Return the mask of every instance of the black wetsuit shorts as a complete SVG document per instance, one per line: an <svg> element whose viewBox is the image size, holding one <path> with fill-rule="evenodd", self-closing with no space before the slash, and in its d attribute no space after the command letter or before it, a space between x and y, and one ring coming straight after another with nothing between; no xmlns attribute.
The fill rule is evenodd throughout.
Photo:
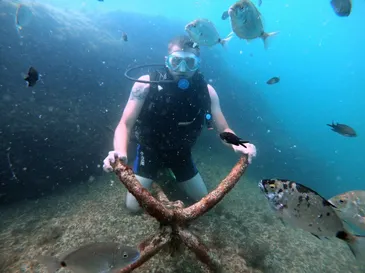
<svg viewBox="0 0 365 273"><path fill-rule="evenodd" d="M176 178L176 182L183 182L188 180L194 177L198 172L198 171L192 159L191 150L183 150L161 151L142 146L138 143L136 156L133 167L133 170L135 174L145 178L156 180L158 172L159 171L164 168L170 168Z"/></svg>

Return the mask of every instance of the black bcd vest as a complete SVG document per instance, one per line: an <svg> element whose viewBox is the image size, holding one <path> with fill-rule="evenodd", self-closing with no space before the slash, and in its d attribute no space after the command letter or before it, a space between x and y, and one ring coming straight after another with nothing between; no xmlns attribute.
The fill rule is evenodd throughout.
<svg viewBox="0 0 365 273"><path fill-rule="evenodd" d="M150 84L150 89L135 125L135 136L137 141L142 145L153 149L164 150L177 150L186 148L190 149L195 143L206 121L206 114L210 114L211 108L211 102L206 81L201 73L197 72L190 81L190 85L186 90L179 89L176 82L162 82L158 84ZM172 78L168 71L163 75L155 70L150 75L150 80L153 81Z"/></svg>

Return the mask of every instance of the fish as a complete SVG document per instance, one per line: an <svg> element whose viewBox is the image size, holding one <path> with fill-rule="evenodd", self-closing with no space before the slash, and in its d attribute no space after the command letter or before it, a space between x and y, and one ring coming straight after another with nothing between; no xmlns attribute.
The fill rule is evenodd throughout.
<svg viewBox="0 0 365 273"><path fill-rule="evenodd" d="M263 179L258 184L258 186L267 199L270 206L276 214L283 222L292 226L306 231L318 238L325 237L335 237L344 241L347 243L355 257L360 259L365 257L364 249L365 243L365 236L355 235L346 230L343 222L336 213L334 205L313 190L299 183L285 179Z"/></svg>
<svg viewBox="0 0 365 273"><path fill-rule="evenodd" d="M122 37L123 41L127 42L128 41L128 37L126 33L124 32L123 31Z"/></svg>
<svg viewBox="0 0 365 273"><path fill-rule="evenodd" d="M225 19L229 18L229 12L228 11L224 11L221 16L222 21L223 20L227 20ZM258 3L259 8L262 4L262 0L259 0L257 1Z"/></svg>
<svg viewBox="0 0 365 273"><path fill-rule="evenodd" d="M273 77L266 82L269 86L270 85L275 84L279 82L280 80L280 78L278 77Z"/></svg>
<svg viewBox="0 0 365 273"><path fill-rule="evenodd" d="M249 0L240 0L234 4L228 9L231 25L232 30L240 39L244 39L248 41L258 38L260 38L263 40L265 49L268 47L267 38L278 34L278 32L271 32L269 33L265 32L262 21L262 16L254 4Z"/></svg>
<svg viewBox="0 0 365 273"><path fill-rule="evenodd" d="M340 17L347 17L350 15L352 8L352 0L331 0L331 5L335 13Z"/></svg>
<svg viewBox="0 0 365 273"><path fill-rule="evenodd" d="M229 16L229 15L228 11L224 11L221 16L222 21L223 20L226 20Z"/></svg>
<svg viewBox="0 0 365 273"><path fill-rule="evenodd" d="M28 71L28 73L26 77L23 79L28 82L27 83L28 87L33 87L39 79L39 74L37 70L33 67L30 67Z"/></svg>
<svg viewBox="0 0 365 273"><path fill-rule="evenodd" d="M246 143L249 143L249 141L245 141L241 139L236 135L230 132L222 132L224 133L220 133L220 138L226 143L231 144L237 146L241 145L242 146L246 148L248 147L244 144Z"/></svg>
<svg viewBox="0 0 365 273"><path fill-rule="evenodd" d="M195 45L207 46L210 47L215 45L219 43L223 46L232 38L231 32L225 39L221 39L219 34L215 26L212 22L207 19L197 19L185 25L185 30L188 34L190 38L194 41Z"/></svg>
<svg viewBox="0 0 365 273"><path fill-rule="evenodd" d="M140 255L139 251L134 247L124 246L120 244L112 242L95 242L80 247L65 254L59 259L49 256L38 256L37 259L40 263L46 266L48 273L53 273L62 268L68 269L75 273L83 273L87 272L94 273L116 273L120 271L120 269L136 261Z"/></svg>
<svg viewBox="0 0 365 273"><path fill-rule="evenodd" d="M336 125L332 120L332 124L327 124L327 126L330 126L332 131L333 131L344 136L349 137L356 137L357 135L356 131L354 129L347 125L343 124L336 123Z"/></svg>
<svg viewBox="0 0 365 273"><path fill-rule="evenodd" d="M357 190L353 191L350 191L337 195L327 200L335 206L336 206L339 217L347 223L351 225L355 226L365 232L365 190Z"/></svg>

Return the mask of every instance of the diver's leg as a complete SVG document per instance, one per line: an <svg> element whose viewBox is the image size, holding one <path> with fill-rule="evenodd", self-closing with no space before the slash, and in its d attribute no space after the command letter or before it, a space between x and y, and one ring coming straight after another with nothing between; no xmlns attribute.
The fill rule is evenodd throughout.
<svg viewBox="0 0 365 273"><path fill-rule="evenodd" d="M136 213L140 211L141 207L140 207L138 202L134 196L129 192L127 192L126 199L126 206L129 211L133 213ZM149 190L153 181L152 179L147 178L137 175L136 176L137 180L141 183L143 187Z"/></svg>
<svg viewBox="0 0 365 273"><path fill-rule="evenodd" d="M137 179L145 189L150 189L151 185L153 181L156 177L158 168L158 160L155 155L152 151L142 147L138 143L137 147L137 151L136 156L133 167L133 170ZM126 206L129 211L133 213L137 213L141 209L138 202L134 196L129 192L127 192L126 199Z"/></svg>
<svg viewBox="0 0 365 273"><path fill-rule="evenodd" d="M179 187L183 190L184 190L187 195L192 199L195 201L198 201L208 194L207 188L199 172L195 175L195 176L188 180L181 182L178 183Z"/></svg>
<svg viewBox="0 0 365 273"><path fill-rule="evenodd" d="M176 178L178 185L189 197L195 201L199 201L202 198L208 194L207 188L192 159L191 152L189 151L181 151L178 156L175 156L172 160L170 167Z"/></svg>

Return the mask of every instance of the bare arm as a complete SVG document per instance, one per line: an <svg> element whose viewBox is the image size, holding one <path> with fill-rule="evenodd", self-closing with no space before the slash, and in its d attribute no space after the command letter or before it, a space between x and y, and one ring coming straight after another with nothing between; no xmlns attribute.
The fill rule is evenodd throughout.
<svg viewBox="0 0 365 273"><path fill-rule="evenodd" d="M211 111L213 119L214 122L219 133L226 132L230 132L234 134L233 130L230 129L220 107L219 98L215 90L212 86L208 85L208 89L211 100ZM248 162L251 163L252 159L252 158L256 156L256 148L253 144L249 143L248 143L244 146L238 145L238 146L225 143L226 142L222 141L226 146L230 146L236 153L244 154L248 156Z"/></svg>
<svg viewBox="0 0 365 273"><path fill-rule="evenodd" d="M140 113L146 97L148 93L149 89L149 84L136 82L132 87L129 99L125 107L120 121L115 131L114 138L114 150L126 155L127 155L127 148L131 131ZM144 75L138 79L149 81L149 75Z"/></svg>
<svg viewBox="0 0 365 273"><path fill-rule="evenodd" d="M219 99L219 98L215 90L212 86L208 84L208 89L211 100L211 112L216 128L219 133L225 132L229 132L234 133L229 127L227 122L221 110Z"/></svg>

